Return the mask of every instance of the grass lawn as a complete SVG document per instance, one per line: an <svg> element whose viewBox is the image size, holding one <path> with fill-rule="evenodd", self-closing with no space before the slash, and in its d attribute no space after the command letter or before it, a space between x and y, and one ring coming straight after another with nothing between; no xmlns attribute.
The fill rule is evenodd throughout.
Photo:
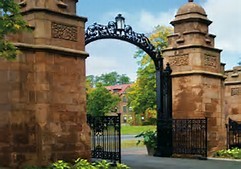
<svg viewBox="0 0 241 169"><path fill-rule="evenodd" d="M156 130L156 126L121 126L121 134L124 135L136 135L142 132L142 131L151 130Z"/></svg>

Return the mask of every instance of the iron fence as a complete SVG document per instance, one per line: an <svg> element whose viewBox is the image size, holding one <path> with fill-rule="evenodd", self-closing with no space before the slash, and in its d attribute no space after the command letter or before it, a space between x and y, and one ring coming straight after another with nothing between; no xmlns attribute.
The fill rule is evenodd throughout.
<svg viewBox="0 0 241 169"><path fill-rule="evenodd" d="M207 118L203 119L174 119L172 124L173 126L172 135L173 133L173 154L185 154L196 155L200 155L204 157L207 157Z"/></svg>
<svg viewBox="0 0 241 169"><path fill-rule="evenodd" d="M120 128L121 130L120 118L120 114L117 115L119 116L94 116L88 115L87 117L87 121L91 129L91 148L92 158L101 159L105 159L110 161L116 164L117 160L120 164L121 162L121 135Z"/></svg>
<svg viewBox="0 0 241 169"><path fill-rule="evenodd" d="M227 142L228 144L228 148L235 148L233 147L241 148L241 123L240 123L229 118L229 121L227 129L227 134L228 138Z"/></svg>
<svg viewBox="0 0 241 169"><path fill-rule="evenodd" d="M170 136L172 140L170 144L171 148L172 154L196 155L200 155L207 158L207 118L203 119L179 119L167 120L163 120L158 124L163 124L161 128L162 130L167 132L171 134ZM88 123L91 129L91 146L92 158L103 159L108 160L116 164L117 160L121 164L121 134L120 130L121 128L120 119L120 115L116 116L92 116L88 115L87 118Z"/></svg>

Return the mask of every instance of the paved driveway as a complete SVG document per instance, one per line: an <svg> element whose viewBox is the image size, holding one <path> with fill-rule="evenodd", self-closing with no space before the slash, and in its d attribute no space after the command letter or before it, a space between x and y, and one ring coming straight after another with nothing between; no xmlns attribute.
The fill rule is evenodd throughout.
<svg viewBox="0 0 241 169"><path fill-rule="evenodd" d="M199 160L189 159L169 158L164 158L148 156L146 154L146 150L144 149L126 149L122 151L122 162L127 165L131 167L131 169L241 169L241 161L235 161L215 160L214 159L208 160Z"/></svg>
<svg viewBox="0 0 241 169"><path fill-rule="evenodd" d="M228 161L214 160L201 160L187 159L167 158L152 157L145 155L133 155L129 154L127 155L123 155L122 160L122 162L126 164L132 168L130 169L241 169L241 162Z"/></svg>
<svg viewBox="0 0 241 169"><path fill-rule="evenodd" d="M121 135L121 139L122 141L127 140L139 140L141 138L135 138L136 135Z"/></svg>

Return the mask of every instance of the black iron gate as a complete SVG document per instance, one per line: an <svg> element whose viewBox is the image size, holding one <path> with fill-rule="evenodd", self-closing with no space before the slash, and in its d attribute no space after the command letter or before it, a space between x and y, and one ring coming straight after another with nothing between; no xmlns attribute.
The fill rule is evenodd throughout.
<svg viewBox="0 0 241 169"><path fill-rule="evenodd" d="M207 118L203 118L205 119L179 119L161 120L158 125L160 125L159 127L161 135L162 139L160 139L166 146L161 149L162 152L164 152L170 156L175 155L193 155L198 156L207 157ZM164 136L166 137L162 137L162 132Z"/></svg>
<svg viewBox="0 0 241 169"><path fill-rule="evenodd" d="M125 25L125 18L120 14L118 14L114 21L111 21L106 25L99 24L95 23L87 28L85 32L85 45L86 45L97 40L104 39L115 39L125 41L137 46L149 55L153 61L155 66L156 78L156 91L157 119L157 123L164 119L172 118L172 101L171 84L172 86L171 79L171 69L168 63L164 71L163 58L160 51L163 49L159 49L160 46L155 47L148 38L142 33L138 33L134 31L130 25ZM171 148L169 142L171 142L172 137L166 132L159 127L163 124L157 124L157 133L158 139L157 150L154 156L166 157L170 156ZM167 138L169 139L162 139Z"/></svg>
<svg viewBox="0 0 241 169"><path fill-rule="evenodd" d="M228 144L228 148L235 148L233 147L241 148L241 121L240 123L229 118L229 122L227 128L227 134L228 138L227 142Z"/></svg>
<svg viewBox="0 0 241 169"><path fill-rule="evenodd" d="M160 122L162 130L161 133L164 132L169 133L170 137L172 137L172 142L169 142L171 149L171 154L184 155L199 155L203 157L207 157L207 118L202 119L181 119L163 120ZM121 163L121 135L120 128L121 130L120 118L120 114L117 116L92 116L88 115L87 118L88 123L91 129L91 146L92 158L101 159L105 159L110 161L114 163L118 162ZM235 141L239 141L239 146L241 142L241 129L239 124L238 132L229 132L233 139L235 133ZM167 142L168 138L164 139L160 139ZM234 129L233 125L232 125L231 129ZM233 141L229 142L233 144ZM235 123L230 123L231 124Z"/></svg>
<svg viewBox="0 0 241 169"><path fill-rule="evenodd" d="M203 157L207 157L207 118L203 119L173 119L172 122L172 128L173 144L172 146L173 154L197 155L201 155Z"/></svg>
<svg viewBox="0 0 241 169"><path fill-rule="evenodd" d="M88 115L87 117L87 121L91 129L91 148L92 158L101 159L105 159L110 161L114 163L114 165L117 161L121 164L121 135L120 128L121 130L120 118L120 114L116 115L118 116L94 116Z"/></svg>

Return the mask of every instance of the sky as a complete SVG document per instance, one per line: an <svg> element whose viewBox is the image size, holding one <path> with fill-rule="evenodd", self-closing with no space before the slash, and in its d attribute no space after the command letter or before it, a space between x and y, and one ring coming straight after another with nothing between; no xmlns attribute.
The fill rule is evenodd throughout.
<svg viewBox="0 0 241 169"><path fill-rule="evenodd" d="M124 16L126 25L130 25L135 32L148 34L153 31L154 27L158 25L171 26L170 23L174 18L177 11L181 6L188 2L188 0L80 0L77 4L77 14L80 16L87 17L86 27L96 22L105 25L110 21L114 21L115 17L120 13ZM221 54L221 62L226 63L225 70L232 69L241 59L241 0L194 0L194 2L202 6L205 10L209 19L213 22L209 28L209 33L216 35L215 43L215 47L224 51ZM118 40L107 40L105 39L92 42L86 46L86 51L91 55L87 58L86 67L87 75L99 75L115 71L121 74L125 74L130 77L133 82L136 78L136 72L138 67L137 60L133 57L137 49L137 47L129 43Z"/></svg>

